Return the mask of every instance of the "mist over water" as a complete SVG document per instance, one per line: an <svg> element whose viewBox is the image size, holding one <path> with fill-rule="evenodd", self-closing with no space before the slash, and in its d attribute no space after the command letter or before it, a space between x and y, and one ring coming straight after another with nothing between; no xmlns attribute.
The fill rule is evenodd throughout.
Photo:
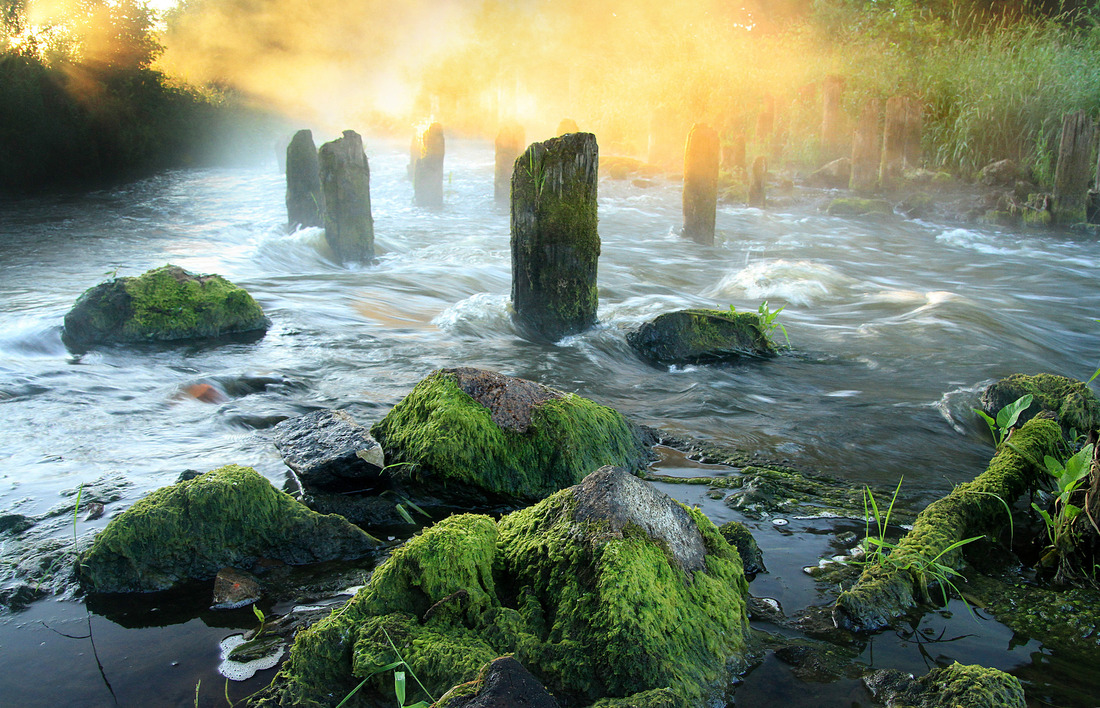
<svg viewBox="0 0 1100 708"><path fill-rule="evenodd" d="M275 421L319 407L345 408L364 425L376 421L423 377L439 367L478 366L524 377L595 399L646 425L710 440L853 481L893 487L902 475L912 495L931 499L983 470L992 450L971 410L982 384L1011 373L1048 371L1086 379L1097 366L1100 259L1092 237L1068 231L1023 232L906 220L898 216L845 219L824 216L812 197L803 206L767 210L720 206L713 248L682 239L679 184L658 180L646 189L602 177L600 184L599 326L552 345L521 340L511 321L508 206L493 203L493 147L487 142L448 139L444 210L415 209L406 175L407 142L367 138L378 260L373 266L336 263L319 228L285 233L284 179L274 168L177 171L115 189L78 196L51 196L15 202L0 215L0 422L0 509L33 516L57 505L61 493L106 475L120 475L130 483L108 516L190 468L205 471L229 463L251 465L281 487L286 473L267 430ZM80 355L67 351L60 339L61 319L83 290L113 275L135 275L169 262L197 272L219 273L253 293L275 324L261 341L149 347L101 347ZM626 344L625 332L664 311L697 305L754 311L765 298L786 326L793 349L775 359L724 366L655 367L637 358ZM211 404L185 394L186 386L208 383L222 394ZM103 527L105 520L78 524L81 534ZM170 630L186 638L196 632L191 624Z"/></svg>

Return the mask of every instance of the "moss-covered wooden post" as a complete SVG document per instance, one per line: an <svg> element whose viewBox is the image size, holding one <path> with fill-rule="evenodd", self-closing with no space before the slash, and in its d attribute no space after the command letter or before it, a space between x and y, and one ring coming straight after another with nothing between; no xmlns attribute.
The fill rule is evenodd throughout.
<svg viewBox="0 0 1100 708"><path fill-rule="evenodd" d="M766 207L766 188L767 162L765 156L757 156L753 162L748 195L748 206L762 209Z"/></svg>
<svg viewBox="0 0 1100 708"><path fill-rule="evenodd" d="M571 133L575 133L580 131L578 124L573 119L565 118L560 121L557 130L557 135L560 136Z"/></svg>
<svg viewBox="0 0 1100 708"><path fill-rule="evenodd" d="M843 118L841 106L841 100L843 88L843 78L831 74L824 79L822 95L823 101L821 132L821 140L822 158L827 161L835 160L842 155L842 128Z"/></svg>
<svg viewBox="0 0 1100 708"><path fill-rule="evenodd" d="M319 152L320 172L325 204L325 238L338 259L362 261L371 260L374 255L374 236L370 197L370 177L368 161L363 148L361 136L352 130L344 130L342 138L323 144Z"/></svg>
<svg viewBox="0 0 1100 708"><path fill-rule="evenodd" d="M1052 213L1057 223L1080 223L1086 221L1086 211L1087 195L1093 175L1093 154L1096 132L1095 124L1085 111L1081 110L1064 116L1054 183Z"/></svg>
<svg viewBox="0 0 1100 708"><path fill-rule="evenodd" d="M714 241L720 144L717 132L706 124L695 124L688 135L685 149L682 194L683 226L682 234L701 244L712 245Z"/></svg>
<svg viewBox="0 0 1100 708"><path fill-rule="evenodd" d="M919 166L921 153L922 109L918 100L908 96L895 96L886 101L883 146L880 169L880 183L884 188L893 189L900 185L905 169Z"/></svg>
<svg viewBox="0 0 1100 708"><path fill-rule="evenodd" d="M445 142L442 126L438 122L434 122L418 134L416 160L413 168L414 202L416 206L428 208L440 208L443 204L443 169L445 149Z"/></svg>
<svg viewBox="0 0 1100 708"><path fill-rule="evenodd" d="M539 143L533 143L518 159L513 170L511 204L512 301L516 323L527 336L554 341L592 326L596 321L597 297L596 278L600 244L597 228L597 200L598 147L594 134L572 133Z"/></svg>
<svg viewBox="0 0 1100 708"><path fill-rule="evenodd" d="M881 103L879 99L872 98L867 100L862 109L857 127L854 133L852 150L850 184L850 189L860 193L873 193L878 187L881 156L881 134L880 121Z"/></svg>
<svg viewBox="0 0 1100 708"><path fill-rule="evenodd" d="M318 153L310 130L304 129L295 134L286 149L286 193L285 200L288 216L288 226L291 231L303 227L320 227L324 225L324 199L321 186Z"/></svg>
<svg viewBox="0 0 1100 708"><path fill-rule="evenodd" d="M510 195L513 165L523 149L525 142L525 136L523 127L516 124L509 124L501 127L495 141L494 199L498 202L506 202Z"/></svg>

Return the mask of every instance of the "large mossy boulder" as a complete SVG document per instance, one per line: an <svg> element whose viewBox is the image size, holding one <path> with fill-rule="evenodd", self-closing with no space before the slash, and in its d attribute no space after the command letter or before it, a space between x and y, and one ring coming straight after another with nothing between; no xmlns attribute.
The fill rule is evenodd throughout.
<svg viewBox="0 0 1100 708"><path fill-rule="evenodd" d="M449 495L466 494L474 502L479 494L491 500L534 501L580 481L591 470L610 464L638 470L647 457L640 430L616 411L579 396L522 379L471 368L437 370L422 381L380 421L370 430L385 452L390 477L396 482L429 491L447 489Z"/></svg>
<svg viewBox="0 0 1100 708"><path fill-rule="evenodd" d="M878 671L868 677L865 682L876 698L890 708L956 708L962 706L969 708L1024 708L1026 704L1024 691L1019 679L998 669L974 665L965 665L955 662L949 666L934 668L918 679L909 674L893 669Z"/></svg>
<svg viewBox="0 0 1100 708"><path fill-rule="evenodd" d="M77 573L81 583L88 592L143 592L164 590L184 581L214 578L220 569L229 566L245 569L260 558L279 560L293 565L363 557L379 545L378 541L339 516L317 514L277 489L252 468L230 465L168 487L158 489L112 520L79 559Z"/></svg>
<svg viewBox="0 0 1100 708"><path fill-rule="evenodd" d="M1067 432L1072 429L1081 434L1100 427L1100 402L1084 382L1059 375L1047 374L1028 375L1015 374L998 381L985 390L981 397L982 409L994 418L1000 409L1029 394L1033 396L1032 404L1021 413L1019 420L1020 425L1044 410L1052 413Z"/></svg>
<svg viewBox="0 0 1100 708"><path fill-rule="evenodd" d="M661 364L689 364L731 361L747 357L764 357L776 354L776 347L764 331L757 313L702 309L688 309L663 314L627 334L627 341L643 358Z"/></svg>
<svg viewBox="0 0 1100 708"><path fill-rule="evenodd" d="M396 646L418 680L435 696L458 684L476 680L484 663L510 653L564 704L586 705L603 698L619 698L666 687L686 705L703 705L710 694L725 689L746 649L746 583L738 553L699 510L686 507L620 468L604 468L532 507L504 516L499 522L482 515L452 516L413 538L378 567L367 586L331 616L298 635L287 662L271 686L253 706L333 706L374 670L397 660ZM392 678L378 674L348 702L349 707L375 705L392 685ZM410 689L409 701L425 698Z"/></svg>
<svg viewBox="0 0 1100 708"><path fill-rule="evenodd" d="M218 275L196 275L174 265L167 265L134 277L121 277L95 286L84 293L64 319L64 336L69 342L79 345L103 343L166 341L216 337L229 334L267 330L270 322L256 301L244 290Z"/></svg>

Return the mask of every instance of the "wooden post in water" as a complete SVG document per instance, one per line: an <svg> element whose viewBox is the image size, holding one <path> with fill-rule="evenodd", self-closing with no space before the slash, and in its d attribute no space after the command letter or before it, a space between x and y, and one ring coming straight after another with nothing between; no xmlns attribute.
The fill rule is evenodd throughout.
<svg viewBox="0 0 1100 708"><path fill-rule="evenodd" d="M1068 224L1086 222L1086 207L1088 189L1094 176L1092 159L1096 133L1096 126L1084 109L1064 116L1054 183L1052 213L1055 222Z"/></svg>
<svg viewBox="0 0 1100 708"><path fill-rule="evenodd" d="M324 198L321 186L318 152L309 129L296 132L286 149L286 193L285 200L288 216L288 226L291 232L301 227L319 227L324 225Z"/></svg>
<svg viewBox="0 0 1100 708"><path fill-rule="evenodd" d="M414 194L415 206L427 208L441 208L443 204L443 168L445 149L445 143L442 125L434 121L418 135L417 144L418 150L413 172Z"/></svg>
<svg viewBox="0 0 1100 708"><path fill-rule="evenodd" d="M827 163L842 156L842 128L843 118L841 106L841 99L843 87L843 80L840 76L830 75L825 78L823 84L823 105L821 131L821 139L822 161Z"/></svg>
<svg viewBox="0 0 1100 708"><path fill-rule="evenodd" d="M898 187L906 169L915 167L919 165L921 153L921 107L916 98L905 96L894 96L886 102L882 153L880 169L880 183L884 189L894 189Z"/></svg>
<svg viewBox="0 0 1100 708"><path fill-rule="evenodd" d="M579 127L573 119L567 118L563 118L559 124L557 131L557 135L560 136L571 133L575 133L580 131Z"/></svg>
<svg viewBox="0 0 1100 708"><path fill-rule="evenodd" d="M339 260L370 261L374 255L374 237L370 198L370 180L369 165L363 148L361 136L352 130L344 130L342 138L322 145L319 152L320 176L325 202L325 238Z"/></svg>
<svg viewBox="0 0 1100 708"><path fill-rule="evenodd" d="M597 228L597 200L598 148L595 136L589 133L572 133L539 143L532 143L516 161L512 177L511 206L512 301L516 323L528 337L553 341L595 325L597 302L596 273L601 246Z"/></svg>
<svg viewBox="0 0 1100 708"><path fill-rule="evenodd" d="M685 150L682 195L683 227L682 235L702 244L713 245L714 241L720 144L717 132L705 124L695 124L688 135Z"/></svg>
<svg viewBox="0 0 1100 708"><path fill-rule="evenodd" d="M495 141L494 199L498 202L508 201L510 194L513 166L525 143L525 135L523 127L516 124L508 124L501 127Z"/></svg>
<svg viewBox="0 0 1100 708"><path fill-rule="evenodd" d="M864 105L853 138L851 165L850 189L860 193L872 193L878 189L882 141L880 123L881 101L875 98L869 98Z"/></svg>
<svg viewBox="0 0 1100 708"><path fill-rule="evenodd" d="M757 156L753 162L748 195L748 206L762 209L766 207L766 190L767 162L765 156Z"/></svg>

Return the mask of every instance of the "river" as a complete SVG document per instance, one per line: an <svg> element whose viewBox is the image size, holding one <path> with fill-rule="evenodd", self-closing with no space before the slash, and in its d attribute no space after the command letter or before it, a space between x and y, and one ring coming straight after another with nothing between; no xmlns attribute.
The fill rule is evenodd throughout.
<svg viewBox="0 0 1100 708"><path fill-rule="evenodd" d="M599 187L599 326L554 344L525 342L511 323L508 206L493 204L493 147L486 142L450 140L445 164L445 209L433 212L415 208L406 174L407 144L367 137L378 261L369 267L334 262L319 228L285 233L284 180L273 166L175 171L109 190L0 201L0 512L43 514L80 485L105 477L125 480L121 499L108 505L107 517L189 468L204 471L229 463L250 464L281 487L286 471L270 440L270 422L321 407L345 408L362 423L374 423L424 376L439 367L479 366L535 380L613 406L643 424L728 445L862 484L895 485L928 502L984 469L992 450L986 430L970 411L981 387L1009 373L1046 371L1088 379L1100 359L1100 252L1092 235L1068 230L1018 230L887 217L837 218L821 212L822 192L767 210L720 205L714 247L680 239L680 185L656 179L648 187L602 178ZM121 705L191 705L198 679L216 696L217 641L251 618L151 607L129 622L87 611L80 602L46 600L0 618L1 702L12 705L112 705L112 691ZM61 341L62 318L83 290L114 275L135 275L166 263L224 276L254 294L274 324L260 341L134 349L105 347L72 354ZM692 306L755 310L764 299L781 315L792 349L778 358L730 366L657 368L635 357L624 333L660 312ZM960 659L1034 670L1036 648L1004 650L1004 628L990 622L968 649L952 644ZM760 543L795 570L828 550L820 534L777 535ZM878 663L919 670L918 642L879 638ZM751 586L809 603L802 579L778 580L774 576ZM195 383L209 383L226 396L210 404L181 393ZM744 691L753 691L752 675L783 675L767 662L747 679ZM833 705L852 706L851 686L843 684ZM101 529L107 518L76 524L79 535ZM91 625L99 649L61 634L84 635ZM738 517L713 503L715 516ZM673 492L694 504L694 491ZM775 703L793 704L773 691Z"/></svg>

